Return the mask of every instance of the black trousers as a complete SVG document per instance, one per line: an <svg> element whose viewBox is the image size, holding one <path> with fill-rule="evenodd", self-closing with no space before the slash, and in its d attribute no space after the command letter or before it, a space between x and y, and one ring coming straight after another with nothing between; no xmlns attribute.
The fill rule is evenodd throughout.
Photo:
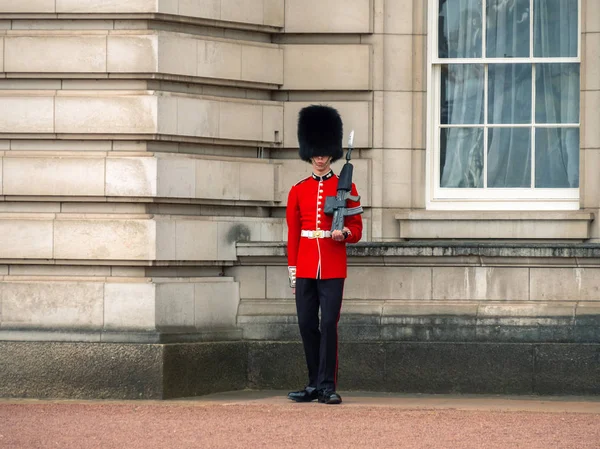
<svg viewBox="0 0 600 449"><path fill-rule="evenodd" d="M299 326L304 348L308 370L309 382L308 386L324 390L336 390L338 365L338 323L341 309L344 283L344 278L328 279L318 279L298 278L296 282L296 306ZM321 311L321 319L319 324L319 307Z"/></svg>

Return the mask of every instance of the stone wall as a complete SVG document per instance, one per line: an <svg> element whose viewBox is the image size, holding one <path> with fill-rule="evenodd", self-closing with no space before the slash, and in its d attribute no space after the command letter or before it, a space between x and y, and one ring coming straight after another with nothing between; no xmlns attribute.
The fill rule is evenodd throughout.
<svg viewBox="0 0 600 449"><path fill-rule="evenodd" d="M171 397L244 387L292 387L301 372L295 320L283 255L285 205L290 186L309 173L309 165L297 159L296 122L299 109L314 102L334 105L343 117L345 138L355 129L354 174L364 208L366 249L353 248L341 333L347 353L372 350L373 383L360 383L359 361L349 357L345 369L348 388L403 389L379 357L446 343L470 345L462 358L486 345L523 344L522 355L546 343L596 344L597 256L541 257L520 252L488 258L468 252L473 239L497 243L543 241L548 244L592 242L597 240L597 152L596 61L600 52L600 8L594 0L582 0L582 121L581 210L556 212L451 212L426 210L427 75L427 1L421 0L127 0L0 0L0 360L3 396ZM470 391L455 376L446 381L427 376L434 391ZM460 238L453 253L428 253L417 246ZM489 376L490 391L547 392L554 388L504 388ZM526 379L543 360L529 357L520 372ZM288 371L274 370L278 355L289 357ZM576 392L597 391L584 382ZM231 375L217 383L220 370Z"/></svg>

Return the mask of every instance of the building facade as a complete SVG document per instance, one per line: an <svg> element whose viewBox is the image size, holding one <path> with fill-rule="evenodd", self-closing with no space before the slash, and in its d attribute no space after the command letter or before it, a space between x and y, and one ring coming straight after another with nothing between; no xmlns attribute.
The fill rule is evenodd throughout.
<svg viewBox="0 0 600 449"><path fill-rule="evenodd" d="M587 0L0 0L0 396L165 398L234 389L299 387L304 380L304 366L285 260L285 207L288 188L311 171L297 156L296 125L298 110L310 104L329 104L341 112L346 136L354 129L354 180L363 199L365 235L361 244L349 248L350 264L340 325L341 347L340 388L420 392L599 393L595 380L600 372L600 228L596 219L600 206L600 14L600 2Z"/></svg>

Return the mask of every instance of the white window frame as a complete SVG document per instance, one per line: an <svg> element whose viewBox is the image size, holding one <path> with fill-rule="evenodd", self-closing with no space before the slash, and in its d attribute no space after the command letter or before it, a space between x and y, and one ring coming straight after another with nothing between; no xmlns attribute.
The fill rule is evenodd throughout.
<svg viewBox="0 0 600 449"><path fill-rule="evenodd" d="M525 64L556 63L577 63L581 69L582 28L582 0L578 0L578 57L552 58L468 58L437 58L438 40L438 14L439 0L428 0L427 101L426 170L426 209L433 210L578 210L580 206L580 188L535 189L531 188L496 188L490 189L468 188L440 188L440 100L441 64L466 63L487 65L498 63ZM511 128L570 127L581 129L581 95L580 97L580 121L576 124L536 124L534 115L531 124L519 125L506 125ZM532 173L535 173L535 133L532 133ZM533 15L532 13L530 31L530 55L533 55ZM484 112L487 117L487 67L485 68L486 85ZM482 45L485 49L485 25L484 23ZM487 136L488 123L474 127L484 127ZM530 0L530 11L533 11L534 0ZM535 64L531 78L535 83ZM483 17L485 17L485 0L483 0ZM487 159L487 151L483 151L485 160ZM455 125L459 127L469 127L469 125ZM532 92L535 97L535 84ZM580 169L580 187L582 173ZM487 177L487 169L483 175Z"/></svg>

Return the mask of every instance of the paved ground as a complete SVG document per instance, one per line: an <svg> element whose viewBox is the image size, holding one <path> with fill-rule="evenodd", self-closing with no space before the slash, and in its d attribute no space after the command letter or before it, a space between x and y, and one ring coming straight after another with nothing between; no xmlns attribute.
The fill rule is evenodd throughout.
<svg viewBox="0 0 600 449"><path fill-rule="evenodd" d="M345 393L343 405L331 406L316 403L296 404L285 399L285 392L262 391L258 392L244 391L171 401L66 401L0 400L0 449L23 449L53 448L70 449L120 449L133 448L156 449L221 448L477 448L561 448L600 448L600 398L583 397L531 397L408 395Z"/></svg>

